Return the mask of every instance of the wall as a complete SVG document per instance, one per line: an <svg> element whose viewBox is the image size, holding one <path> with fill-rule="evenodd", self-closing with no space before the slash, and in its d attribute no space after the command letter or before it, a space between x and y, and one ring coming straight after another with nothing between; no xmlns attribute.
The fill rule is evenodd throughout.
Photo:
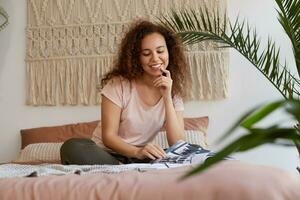
<svg viewBox="0 0 300 200"><path fill-rule="evenodd" d="M10 16L10 24L0 34L0 133L1 137L0 144L0 162L7 162L17 157L20 146L20 139L19 130L21 129L42 126L46 126L94 120L99 118L100 109L96 106L85 107L81 106L71 107L73 106L41 107L30 107L25 105L25 37L26 15L26 1L14 0L0 0L0 5L4 7ZM230 126L242 113L255 106L267 101L281 98L280 94L265 80L261 74L235 51L231 50L230 63L230 76L229 89L230 97L225 100L206 102L190 102L186 103L185 116L191 116L210 115L209 140L214 150L220 146L214 144L214 140L224 133ZM286 58L288 63L293 64L289 43L280 26L276 18L275 1L269 0L259 1L261 0L228 0L228 11L230 19L234 20L237 15L248 20L251 26L255 26L258 33L264 41L270 35L280 46L283 53L283 58ZM239 159L255 163L259 163L281 167L296 175L295 166L299 163L295 148L288 148L266 145L252 151L242 154L234 155ZM278 116L274 116L270 121L276 121Z"/></svg>

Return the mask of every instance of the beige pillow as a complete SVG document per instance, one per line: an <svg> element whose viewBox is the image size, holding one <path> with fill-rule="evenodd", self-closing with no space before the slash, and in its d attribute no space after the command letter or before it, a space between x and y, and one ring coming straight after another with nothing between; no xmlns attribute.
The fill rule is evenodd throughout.
<svg viewBox="0 0 300 200"><path fill-rule="evenodd" d="M61 159L60 158L60 149L63 143L35 143L37 144L32 144L28 145L22 150L21 150L19 158L13 161L14 163L18 163L18 162L22 163L33 162L41 162L41 163L45 162L54 163L59 163Z"/></svg>
<svg viewBox="0 0 300 200"><path fill-rule="evenodd" d="M209 121L209 120L208 116L201 116L203 117L198 117L184 118L184 128L185 140L189 143L193 144L197 144L203 147L204 148L208 148L208 146L206 138ZM162 147L163 148L167 148L169 147L166 136L165 127L163 127L153 140L152 143L156 144Z"/></svg>
<svg viewBox="0 0 300 200"><path fill-rule="evenodd" d="M204 148L208 148L208 145L206 139L206 133L203 132L199 130L186 130L184 131L185 137L185 141L192 144L197 144ZM167 140L166 133L166 131L160 131L156 136L152 142L154 144L158 145L164 149L169 147Z"/></svg>

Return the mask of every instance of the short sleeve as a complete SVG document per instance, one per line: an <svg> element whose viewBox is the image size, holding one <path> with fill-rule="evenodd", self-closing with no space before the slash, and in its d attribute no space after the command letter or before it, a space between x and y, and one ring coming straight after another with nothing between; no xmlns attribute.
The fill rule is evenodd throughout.
<svg viewBox="0 0 300 200"><path fill-rule="evenodd" d="M120 78L114 78L108 81L108 82L103 88L101 92L101 94L110 100L119 107L122 108L123 106L123 94L122 83Z"/></svg>
<svg viewBox="0 0 300 200"><path fill-rule="evenodd" d="M173 104L176 112L177 111L184 111L184 106L183 101L181 97L177 95L176 94L173 98Z"/></svg>

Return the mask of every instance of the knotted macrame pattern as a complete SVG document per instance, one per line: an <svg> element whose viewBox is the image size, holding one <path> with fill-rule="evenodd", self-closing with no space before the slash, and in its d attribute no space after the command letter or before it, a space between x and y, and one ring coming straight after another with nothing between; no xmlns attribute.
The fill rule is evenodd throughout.
<svg viewBox="0 0 300 200"><path fill-rule="evenodd" d="M97 87L103 75L111 69L116 51L121 38L132 20L138 17L154 20L162 14L168 13L172 9L177 10L190 7L197 8L205 5L210 9L219 7L222 11L226 11L226 0L220 0L27 0L27 17L26 38L27 44L26 57L27 91L27 104L36 106L43 105L80 105L95 105L100 103L101 99ZM223 99L227 97L228 75L228 51L217 47L214 43L207 42L187 47L187 58L190 66L192 78L192 88L188 88L190 92L189 99L196 100Z"/></svg>

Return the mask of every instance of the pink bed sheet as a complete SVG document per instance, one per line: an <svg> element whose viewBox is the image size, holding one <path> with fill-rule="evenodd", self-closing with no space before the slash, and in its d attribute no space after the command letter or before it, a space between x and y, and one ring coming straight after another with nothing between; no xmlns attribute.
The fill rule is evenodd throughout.
<svg viewBox="0 0 300 200"><path fill-rule="evenodd" d="M108 174L100 173L82 176L78 175L55 176L22 178L13 178L0 180L0 200L30 200L34 199L51 200L57 199L88 200L124 200L136 199L143 200L175 200L179 199L190 200L196 199L215 200L298 200L300 199L300 185L299 180L288 173L280 169L269 167L250 164L238 161L225 161L200 174L182 181L177 180L191 168L185 167L169 169L155 170L144 172L131 171L118 174Z"/></svg>

